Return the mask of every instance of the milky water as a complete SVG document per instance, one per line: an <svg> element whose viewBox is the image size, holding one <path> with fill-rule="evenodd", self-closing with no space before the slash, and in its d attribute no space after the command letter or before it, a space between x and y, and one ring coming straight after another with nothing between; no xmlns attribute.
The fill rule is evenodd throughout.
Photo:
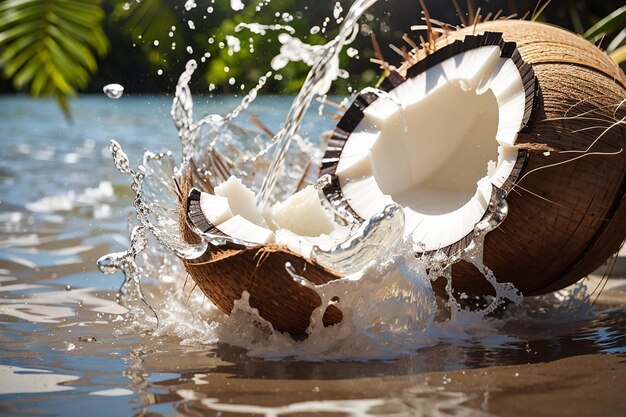
<svg viewBox="0 0 626 417"><path fill-rule="evenodd" d="M75 415L182 414L296 415L306 413L341 415L464 415L488 415L488 394L480 408L467 405L472 395L445 389L448 377L435 387L420 374L506 364L531 363L587 353L626 353L624 300L592 305L598 282L585 283L555 294L524 301L512 286L498 283L482 262L481 241L506 216L506 201L494 192L488 215L476 228L474 244L458 256L476 265L496 287L498 294L484 310L466 311L452 295L447 301L435 298L429 279L449 274L449 264L459 259L415 257L416 245L402 240L403 212L393 205L363 225L355 224L343 213L336 213L351 228L348 236L334 248L315 248L315 260L345 274L345 279L317 287L293 273L294 280L319 292L323 305L312 315L308 339L297 341L272 329L248 304L247 293L237 302L230 318L212 306L186 275L180 257L194 258L204 251L206 244L188 245L178 239L175 180L181 167L193 162L196 181L208 177L219 183L228 177L218 168L224 163L258 193L260 205L269 204L291 194L302 177L314 184L315 169L307 171L308 161L319 162L321 134L333 126L333 120L307 110L315 96L325 93L331 80L344 74L337 65L336 48L303 48L286 25L242 26L240 30L284 30L282 56L244 97L202 97L187 86L198 64L191 60L171 97L121 97L122 88L108 88L105 97L82 97L74 108L76 124L67 126L52 102L31 102L25 98L0 98L0 135L3 139L0 173L0 315L1 324L0 399L7 414L33 415L50 414ZM307 60L315 66L318 58L324 62L298 97L257 97L268 77L288 60ZM345 315L341 324L325 328L319 324L326 305L337 303ZM338 23L348 21L335 46L350 41L353 18L338 5L331 10ZM250 113L267 125L269 135L248 120ZM233 11L246 6L245 2L231 1ZM197 7L194 1L184 3L187 10ZM228 47L236 50L237 42L231 39ZM293 55L294 47L305 52Z"/></svg>

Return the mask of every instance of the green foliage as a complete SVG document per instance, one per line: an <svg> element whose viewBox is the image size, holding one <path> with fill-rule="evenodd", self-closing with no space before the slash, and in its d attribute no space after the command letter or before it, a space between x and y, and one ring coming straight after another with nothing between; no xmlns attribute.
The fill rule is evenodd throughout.
<svg viewBox="0 0 626 417"><path fill-rule="evenodd" d="M107 38L101 27L104 15L98 0L5 0L0 6L0 62L4 77L11 79L15 88L19 90L28 87L33 96L53 96L68 117L70 113L67 98L76 94L76 89L85 89L89 83L90 77L98 69L94 51L102 56L107 52L109 45Z"/></svg>
<svg viewBox="0 0 626 417"><path fill-rule="evenodd" d="M626 62L626 45L624 45L611 52L610 54L611 58L617 63L620 64L624 62Z"/></svg>
<svg viewBox="0 0 626 417"><path fill-rule="evenodd" d="M111 18L115 21L123 22L122 29L133 39L144 39L140 44L151 64L167 67L164 63L168 62L166 53L159 49L152 48L152 41L157 40L164 40L169 38L169 32L180 23L179 18L171 1L165 0L143 0L139 2L124 0L115 0L114 7ZM173 32L172 41L179 43L183 40L177 32Z"/></svg>
<svg viewBox="0 0 626 417"><path fill-rule="evenodd" d="M195 91L206 91L209 84L215 84L217 93L240 93L249 90L271 67L270 62L280 51L279 34L286 30L270 31L261 36L247 29L235 31L237 24L257 22L269 25L289 25L295 29L297 37L309 44L322 44L336 36L338 26L331 17L335 1L301 0L244 1L245 9L233 12L229 0L197 0L197 6L187 11L182 0L0 0L0 71L14 86L0 85L3 89L28 90L35 96L53 96L69 116L68 99L79 91L99 91L102 85L112 81L127 83L136 92L171 92L188 59L193 58L199 62L198 76L193 79ZM626 7L621 0L563 2L527 0L515 2L500 0L478 0L473 4L484 9L483 16L490 10L505 9L505 14L516 13L520 15L537 5L535 18L568 27L574 27L581 33L601 16L609 15L600 20L585 33L585 37L593 41L607 35L607 40L613 39L607 49L616 62L626 62L626 51L623 46ZM418 34L409 29L420 20L418 2L381 1L361 20L374 31L383 50L384 57L393 65L402 60L386 47L390 43L397 45L405 32L419 44ZM357 89L374 83L380 74L378 67L368 61L373 55L369 36L358 36L353 45L359 52L359 59L349 59L345 53L340 54L341 66L350 72L350 78L337 80L334 92L344 93L348 87ZM301 86L310 68L304 63L293 61L268 80L263 92L296 93ZM455 12L450 2L438 2L428 1L431 15L442 21L455 22ZM234 52L225 45L227 36L234 36L240 40L240 51ZM345 13L354 0L340 0ZM315 26L327 29L313 34L310 29ZM109 39L117 46L108 55ZM156 69L163 69L163 76L155 77ZM106 23L106 35L102 28ZM231 85L231 77L237 81Z"/></svg>
<svg viewBox="0 0 626 417"><path fill-rule="evenodd" d="M615 31L620 30L626 25L626 6L621 7L599 21L585 32L583 36L591 41L595 41L602 37Z"/></svg>

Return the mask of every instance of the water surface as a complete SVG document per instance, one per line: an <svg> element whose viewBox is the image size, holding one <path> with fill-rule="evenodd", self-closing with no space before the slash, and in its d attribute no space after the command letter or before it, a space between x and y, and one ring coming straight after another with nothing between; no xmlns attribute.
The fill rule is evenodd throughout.
<svg viewBox="0 0 626 417"><path fill-rule="evenodd" d="M96 270L96 260L104 254L128 249L127 226L133 200L128 179L116 171L107 148L111 137L122 143L136 166L144 150L170 149L179 154L178 136L169 116L171 97L123 97L118 100L89 95L73 102L73 121L66 122L54 103L19 97L0 97L0 361L0 414L5 415L182 415L395 415L490 415L493 410L489 385L505 387L504 381L527 376L526 386L540 387L539 369L518 366L572 358L581 360L550 368L555 375L589 361L605 378L607 393L612 388L610 369L624 369L612 361L626 355L626 320L623 281L613 280L598 302L591 304L571 292L529 301L507 320L487 321L467 332L445 327L434 345L416 346L414 355L390 361L307 362L288 358L273 361L249 356L247 350L222 343L218 337L206 337L203 343L181 343L180 331L153 334L150 326L138 326L130 333L126 306L118 304L115 297L124 277L103 275ZM271 131L277 131L291 103L290 97L260 97L247 112L259 118ZM238 103L238 97L196 99L197 112L224 113ZM315 139L334 124L331 119L320 118L313 108L303 123L303 133ZM159 281L146 282L146 295L155 298L161 289ZM573 394L572 388L555 390L554 399ZM593 291L599 281L589 281L589 291ZM463 380L465 375L477 375L475 379ZM619 403L608 410L619 411Z"/></svg>

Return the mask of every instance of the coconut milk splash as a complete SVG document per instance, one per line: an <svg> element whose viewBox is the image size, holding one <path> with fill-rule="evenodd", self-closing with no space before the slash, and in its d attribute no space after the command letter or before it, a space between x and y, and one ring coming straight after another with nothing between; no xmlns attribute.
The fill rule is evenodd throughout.
<svg viewBox="0 0 626 417"><path fill-rule="evenodd" d="M485 325L485 318L507 299L519 304L521 296L511 285L498 283L492 273L482 262L483 237L505 219L507 208L503 194L495 190L486 216L475 228L473 242L466 250L449 258L441 253L416 256L420 248L403 238L404 215L400 207L392 205L359 226L348 216L338 215L352 231L347 239L330 248L315 247L311 253L314 260L343 274L344 278L318 286L297 275L289 263L285 267L296 282L317 292L323 302L312 315L307 340L298 341L276 331L249 305L247 292L238 300L230 316L226 316L209 303L186 276L180 258L195 259L206 250L207 242L189 244L179 239L177 206L181 191L177 183L183 172L192 171L195 186L209 191L232 174L242 178L257 194L258 206L285 199L306 174L303 168L309 160L319 163L320 154L312 154L310 143L299 135L300 124L313 98L327 92L332 82L344 73L339 67L339 53L356 35L358 18L377 0L357 0L347 13L337 36L326 45L305 47L289 34L283 33L281 53L273 63L302 59L312 66L303 87L291 106L282 129L269 140L260 141L251 128L236 123L241 112L248 107L271 74L267 73L228 115L207 114L195 122L189 82L198 64L190 60L178 82L172 108L172 116L182 144L182 158L179 166L171 153L145 153L142 165L134 169L119 143L111 140L111 151L118 169L131 177L138 225L132 230L130 250L104 256L97 263L103 273L122 271L127 279L124 288L134 287L136 298L150 306L157 318L140 305L130 303L131 312L121 332L152 331L155 337L176 335L185 344L225 342L246 348L250 354L270 358L294 357L312 360L337 359L385 359L414 354L422 347L430 346L448 338L468 339L473 326L497 328L497 323ZM471 312L464 310L453 294L450 271L451 265L463 259L475 265L495 288L497 294L486 308ZM443 318L430 282L442 276L448 279L447 318ZM329 305L335 305L343 311L343 321L336 326L324 327L321 318ZM227 243L229 238L216 236L211 238L213 244ZM316 185L320 194L328 179L323 177ZM238 30L260 26L241 25ZM267 30L282 29L277 27L261 27ZM155 239L146 238L147 230Z"/></svg>

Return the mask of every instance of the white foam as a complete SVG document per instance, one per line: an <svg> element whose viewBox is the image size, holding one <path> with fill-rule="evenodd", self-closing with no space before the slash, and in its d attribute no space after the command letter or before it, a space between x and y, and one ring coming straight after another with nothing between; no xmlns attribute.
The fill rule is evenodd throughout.
<svg viewBox="0 0 626 417"><path fill-rule="evenodd" d="M97 187L87 187L82 194L76 194L73 190L60 195L50 196L45 196L37 200L25 204L26 208L34 212L49 213L60 211L71 211L76 207L93 206L102 202L111 201L114 196L114 190L110 181L100 181Z"/></svg>

